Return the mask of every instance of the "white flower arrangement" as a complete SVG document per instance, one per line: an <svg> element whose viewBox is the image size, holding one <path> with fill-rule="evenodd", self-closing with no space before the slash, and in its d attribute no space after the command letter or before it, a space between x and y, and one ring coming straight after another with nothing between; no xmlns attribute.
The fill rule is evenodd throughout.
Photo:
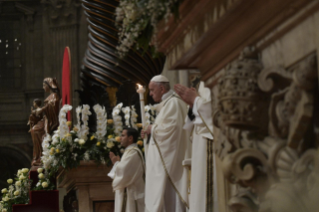
<svg viewBox="0 0 319 212"><path fill-rule="evenodd" d="M158 22L163 19L167 22L168 18L172 13L172 11L175 11L175 15L177 15L179 5L181 1L179 0L147 0L140 2L133 0L120 0L119 6L115 10L116 16L115 22L119 32L118 31L119 43L117 47L116 46L120 58L123 58L134 45L138 50L141 46L145 51L151 43L153 41L156 49L156 40L157 26Z"/></svg>
<svg viewBox="0 0 319 212"><path fill-rule="evenodd" d="M29 202L29 191L31 184L31 180L28 179L29 171L29 169L25 168L18 170L17 174L16 175L16 179L15 183L13 179L7 179L8 187L1 190L2 195L2 199L0 202L0 211L3 212L7 212L12 211L12 205L15 204L28 204Z"/></svg>
<svg viewBox="0 0 319 212"><path fill-rule="evenodd" d="M122 108L122 112L124 113L125 123L126 126L129 126L130 124L130 114L131 110L129 106Z"/></svg>
<svg viewBox="0 0 319 212"><path fill-rule="evenodd" d="M94 160L98 163L106 164L109 160L109 152L111 151L121 156L121 146L119 145L120 139L119 137L115 137L113 125L116 121L108 120L105 108L99 105L95 105L93 109L96 114L97 124L97 128L95 132L90 134L88 124L89 117L91 114L89 105L84 105L81 107L77 107L76 110L77 123L71 131L65 128L63 133L61 133L61 126L52 136L46 135L42 143L43 151L43 155L41 158L45 170L44 174L39 174L40 179L44 179L48 185L46 188L50 189L50 182L46 179L50 179L57 171L61 166L66 169L71 169L77 167L80 163L81 160ZM65 115L71 108L70 106L66 106L61 109L59 116L60 120L63 124L67 123ZM119 115L116 119L121 118L120 111L123 105L118 105L114 113ZM40 189L45 189L41 182L37 187ZM64 126L69 126L68 123ZM120 123L117 125L121 127Z"/></svg>
<svg viewBox="0 0 319 212"><path fill-rule="evenodd" d="M89 129L88 125L89 115L91 115L91 113L89 109L90 109L90 106L88 105L83 105L82 112L81 110L82 116L82 120L83 124L82 124L80 132L79 130L80 134L80 138L85 139L83 140L87 140L87 136L89 133Z"/></svg>
<svg viewBox="0 0 319 212"><path fill-rule="evenodd" d="M75 125L73 130L75 131L73 132L79 132L77 131L81 129L81 125L80 116L82 108L83 107L79 106L76 108L76 112L77 124Z"/></svg>
<svg viewBox="0 0 319 212"><path fill-rule="evenodd" d="M59 134L61 138L66 137L68 137L69 133L70 133L69 128L67 124L66 115L68 112L68 111L72 110L72 106L66 104L66 105L63 106L60 111L59 116Z"/></svg>
<svg viewBox="0 0 319 212"><path fill-rule="evenodd" d="M130 106L122 107L123 106L122 102L115 107L114 108L112 113L114 122L115 132L116 135L120 136L121 133L123 129L122 118L120 114L121 110L124 115L125 125L125 126L130 127L137 129L138 129L137 124L137 119L138 115L134 106L128 107Z"/></svg>
<svg viewBox="0 0 319 212"><path fill-rule="evenodd" d="M49 190L54 189L54 185L50 180L56 173L60 167L67 169L76 168L82 160L93 160L98 163L108 164L109 160L109 152L111 151L118 155L124 154L124 149L120 144L121 138L115 133L116 128L121 129L120 134L123 128L122 117L121 112L129 114L129 118L124 121L132 126L142 125L137 123L137 115L134 107L127 107L123 108L123 104L119 103L112 112L114 119L107 119L107 115L104 108L99 105L93 107L97 117L97 126L101 126L95 132L90 134L88 126L89 115L91 115L90 108L88 105L76 108L77 123L70 132L71 123L66 121L66 115L73 107L69 105L65 105L61 110L59 116L60 125L58 130L54 131L52 135L46 134L43 140L42 145L43 151L41 159L43 163L43 168L37 168L39 182L33 190ZM9 187L2 190L3 197L0 203L0 211L6 210L10 211L10 205L15 204L28 203L28 192L30 188L30 181L28 177L29 170L25 168L18 171L16 183L11 179L7 180ZM138 145L142 149L143 145Z"/></svg>
<svg viewBox="0 0 319 212"><path fill-rule="evenodd" d="M137 125L137 121L138 113L137 115L136 110L133 104L131 112L131 127L137 129L138 129Z"/></svg>
<svg viewBox="0 0 319 212"><path fill-rule="evenodd" d="M114 130L115 128L114 132L117 136L121 136L120 135L123 129L122 118L120 115L121 110L123 105L123 103L120 103L114 107L112 113L114 124Z"/></svg>
<svg viewBox="0 0 319 212"><path fill-rule="evenodd" d="M107 131L107 115L104 107L99 106L98 104L93 107L93 108L97 116L97 129L96 133L95 133L98 139L102 141L104 136L106 135Z"/></svg>
<svg viewBox="0 0 319 212"><path fill-rule="evenodd" d="M158 104L154 104L156 105L148 105L144 106L145 115L146 121L146 125L145 127L154 123L156 116L157 115L156 108Z"/></svg>
<svg viewBox="0 0 319 212"><path fill-rule="evenodd" d="M32 190L50 190L54 189L54 184L50 182L50 177L53 177L51 176L50 176L48 172L44 172L44 170L43 168L39 168L37 169L38 175L38 179L39 179L38 183L37 183L35 188Z"/></svg>

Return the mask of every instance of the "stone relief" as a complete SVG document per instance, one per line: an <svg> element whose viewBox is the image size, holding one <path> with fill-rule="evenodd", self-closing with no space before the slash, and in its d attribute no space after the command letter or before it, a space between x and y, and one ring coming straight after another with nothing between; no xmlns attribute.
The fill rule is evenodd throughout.
<svg viewBox="0 0 319 212"><path fill-rule="evenodd" d="M237 194L229 199L229 207L235 212L243 211L256 212L292 212L299 211L312 212L317 211L317 197L319 193L319 173L318 130L318 112L314 109L318 107L318 87L316 54L312 54L288 69L280 67L270 68L264 68L257 58L253 58L244 54L239 59L226 67L225 73L219 82L219 106L214 116L214 124L222 131L222 140L217 147L218 156L222 159L224 176L232 183L237 184L239 188ZM226 149L227 145L231 147Z"/></svg>
<svg viewBox="0 0 319 212"><path fill-rule="evenodd" d="M58 23L69 24L75 24L76 19L78 11L81 5L79 0L40 0L44 7L44 10L47 11L50 18L50 24L54 26L58 24Z"/></svg>
<svg viewBox="0 0 319 212"><path fill-rule="evenodd" d="M17 2L15 2L15 8L19 11L23 13L24 13L26 21L29 27L29 30L32 31L33 29L34 16L36 12L37 11L33 8Z"/></svg>

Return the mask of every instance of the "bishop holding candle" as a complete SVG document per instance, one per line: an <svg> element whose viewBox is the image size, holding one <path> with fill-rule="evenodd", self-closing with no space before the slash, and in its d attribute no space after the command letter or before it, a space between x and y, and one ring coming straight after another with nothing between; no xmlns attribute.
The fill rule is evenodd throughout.
<svg viewBox="0 0 319 212"><path fill-rule="evenodd" d="M169 212L183 212L188 206L187 175L187 170L182 165L183 160L190 157L189 138L189 133L183 130L184 120L187 113L187 106L179 96L170 89L169 81L165 76L157 75L151 79L149 86L150 94L155 102L161 102L157 107L157 116L153 125L148 126L147 129L142 130L141 135L143 139L146 135L151 137L149 144L144 143L148 148L146 155L146 174L145 197L145 202L147 211L154 212L160 212L164 211Z"/></svg>

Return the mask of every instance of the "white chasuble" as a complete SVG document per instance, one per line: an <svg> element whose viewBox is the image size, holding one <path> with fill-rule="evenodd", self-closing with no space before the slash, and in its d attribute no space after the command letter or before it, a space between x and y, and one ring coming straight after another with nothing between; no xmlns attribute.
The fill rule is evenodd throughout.
<svg viewBox="0 0 319 212"><path fill-rule="evenodd" d="M212 203L211 199L213 198L212 195L208 196L207 189L208 185L207 172L208 166L212 166L214 164L207 164L208 158L207 150L208 142L212 142L213 138L212 132L213 130L212 118L211 101L211 94L209 88L204 88L204 84L205 83L201 82L199 87L198 92L200 96L195 99L192 110L194 116L196 117L191 121L187 115L186 119L186 123L184 127L185 130L192 130L192 150L191 173L191 180L190 203L190 208L189 212L207 211L207 205ZM212 147L212 144L208 146ZM209 208L212 206L210 204Z"/></svg>
<svg viewBox="0 0 319 212"><path fill-rule="evenodd" d="M183 130L184 120L187 113L187 105L174 93L170 91L170 95L167 95L158 106L157 108L159 112L152 127L150 141L148 145L148 149L146 159L146 178L145 201L146 207L149 212L160 212L170 210L170 204L176 205L174 212L177 212L185 209L188 205L188 196L187 185L188 173L187 169L182 166L182 161L186 158L190 157L190 149L188 146L189 134ZM172 195L176 202L170 202L171 198L166 198ZM179 206L180 204L182 208L178 210Z"/></svg>
<svg viewBox="0 0 319 212"><path fill-rule="evenodd" d="M136 144L132 144L126 148L120 162L115 163L111 172L107 175L114 179L112 185L115 192L115 212L144 212L145 208L144 195L145 186L145 182L144 161L142 153L139 149Z"/></svg>

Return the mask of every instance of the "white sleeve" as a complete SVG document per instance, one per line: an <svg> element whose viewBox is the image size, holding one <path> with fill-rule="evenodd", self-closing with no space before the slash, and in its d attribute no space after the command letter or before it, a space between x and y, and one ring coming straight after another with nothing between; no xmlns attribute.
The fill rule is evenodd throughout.
<svg viewBox="0 0 319 212"><path fill-rule="evenodd" d="M113 166L113 167L109 173L107 175L112 179L114 179L115 175L115 170L116 172L117 165L119 162L118 160Z"/></svg>

